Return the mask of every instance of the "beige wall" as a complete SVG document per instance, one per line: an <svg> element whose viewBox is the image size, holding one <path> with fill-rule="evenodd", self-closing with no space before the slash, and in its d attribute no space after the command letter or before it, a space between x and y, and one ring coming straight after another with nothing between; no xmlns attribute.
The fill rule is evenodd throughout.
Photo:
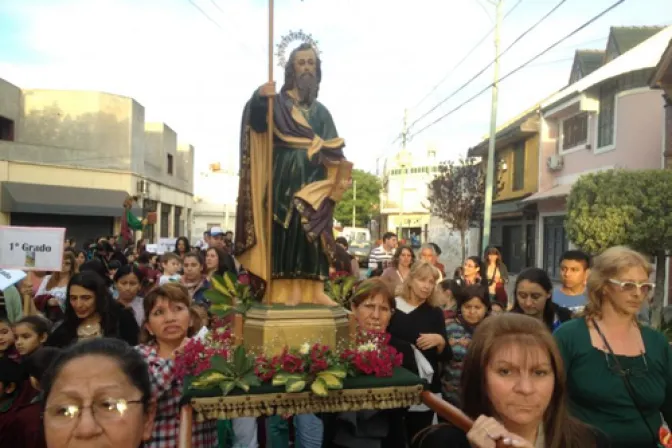
<svg viewBox="0 0 672 448"><path fill-rule="evenodd" d="M20 88L4 80L0 79L0 116L12 120L16 123L18 122L22 114L21 105L21 99L22 97Z"/></svg>

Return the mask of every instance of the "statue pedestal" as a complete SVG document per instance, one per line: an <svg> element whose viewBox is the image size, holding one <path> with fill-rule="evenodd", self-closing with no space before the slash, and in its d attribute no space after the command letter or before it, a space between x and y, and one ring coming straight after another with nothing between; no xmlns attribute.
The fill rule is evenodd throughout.
<svg viewBox="0 0 672 448"><path fill-rule="evenodd" d="M348 343L350 332L350 326L348 314L342 307L328 307L320 305L305 304L294 306L288 306L280 304L267 305L255 304L246 312L243 330L244 346L248 349L271 355L279 354L286 346L296 348L307 342L311 344L318 342L335 348L339 344Z"/></svg>

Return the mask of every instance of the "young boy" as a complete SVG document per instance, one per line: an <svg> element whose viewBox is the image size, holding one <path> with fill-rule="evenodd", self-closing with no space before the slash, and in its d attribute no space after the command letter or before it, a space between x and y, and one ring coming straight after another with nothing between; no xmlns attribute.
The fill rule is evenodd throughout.
<svg viewBox="0 0 672 448"><path fill-rule="evenodd" d="M167 252L161 256L161 263L163 271L163 275L159 278L159 286L171 282L179 282L181 278L179 272L181 268L182 264L180 257L176 254L171 252Z"/></svg>
<svg viewBox="0 0 672 448"><path fill-rule="evenodd" d="M560 259L561 275L562 285L554 290L552 299L554 303L567 308L575 312L584 307L587 299L585 294L586 286L590 265L590 256L583 252L578 250L569 250L564 253Z"/></svg>

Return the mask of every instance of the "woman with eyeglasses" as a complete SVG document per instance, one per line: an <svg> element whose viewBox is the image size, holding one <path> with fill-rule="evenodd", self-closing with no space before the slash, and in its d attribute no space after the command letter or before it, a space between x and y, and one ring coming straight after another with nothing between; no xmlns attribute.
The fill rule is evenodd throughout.
<svg viewBox="0 0 672 448"><path fill-rule="evenodd" d="M141 355L122 340L102 338L84 341L68 348L55 359L41 381L44 398L44 428L47 448L103 447L126 448L139 448L152 434L155 406L151 401L151 385L147 367Z"/></svg>
<svg viewBox="0 0 672 448"><path fill-rule="evenodd" d="M644 302L651 297L655 286L650 280L653 269L649 261L641 254L627 247L611 247L594 259L594 264L587 282L588 299L583 318L565 323L554 333L564 360L567 373L570 408L574 416L586 423L596 427L610 437L613 448L648 448L657 446L662 419L672 423L672 351L664 334L638 323L636 317Z"/></svg>

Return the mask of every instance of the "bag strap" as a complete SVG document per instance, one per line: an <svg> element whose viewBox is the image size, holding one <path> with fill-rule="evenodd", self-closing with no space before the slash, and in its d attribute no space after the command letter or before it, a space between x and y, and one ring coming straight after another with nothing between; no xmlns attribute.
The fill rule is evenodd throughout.
<svg viewBox="0 0 672 448"><path fill-rule="evenodd" d="M594 319L591 319L592 324L601 338L610 355L615 361L617 368L624 374L620 375L623 379L625 387L634 405L647 428L655 443L659 444L659 439L651 427L643 412L636 397L635 391L631 383L628 375L626 374L619 361L612 349L607 339Z"/></svg>

